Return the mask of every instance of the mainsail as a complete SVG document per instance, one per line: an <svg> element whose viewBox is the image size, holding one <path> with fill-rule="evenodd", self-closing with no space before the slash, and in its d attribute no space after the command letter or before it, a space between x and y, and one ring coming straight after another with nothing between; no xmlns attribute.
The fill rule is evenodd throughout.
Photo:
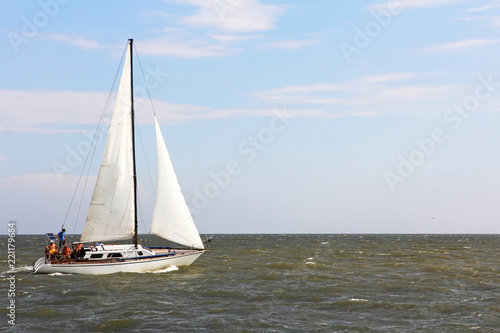
<svg viewBox="0 0 500 333"><path fill-rule="evenodd" d="M134 203L134 186L133 171L132 144L131 95L131 74L130 43L127 49L125 62L121 78L116 102L104 155L101 165L96 186L94 191L87 218L80 241L104 241L128 238L134 235L134 216L135 212Z"/></svg>
<svg viewBox="0 0 500 333"><path fill-rule="evenodd" d="M200 237L183 195L172 164L156 117L155 119L157 146L158 168L157 190L156 199L151 230L154 234L182 245L193 247L197 249L204 249L203 243Z"/></svg>

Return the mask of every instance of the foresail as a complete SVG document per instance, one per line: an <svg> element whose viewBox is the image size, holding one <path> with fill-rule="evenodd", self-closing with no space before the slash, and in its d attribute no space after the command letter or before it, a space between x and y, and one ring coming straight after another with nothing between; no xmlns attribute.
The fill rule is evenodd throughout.
<svg viewBox="0 0 500 333"><path fill-rule="evenodd" d="M118 92L117 99L112 118L107 142L96 185L90 206L86 222L81 237L81 241L103 241L123 239L132 236L134 232L134 201L132 151L131 94L131 68L129 52L130 44L129 44Z"/></svg>
<svg viewBox="0 0 500 333"><path fill-rule="evenodd" d="M203 249L204 247L187 205L176 176L159 125L155 116L158 163L158 178L156 199L151 230L154 234L174 242L180 244L198 249Z"/></svg>

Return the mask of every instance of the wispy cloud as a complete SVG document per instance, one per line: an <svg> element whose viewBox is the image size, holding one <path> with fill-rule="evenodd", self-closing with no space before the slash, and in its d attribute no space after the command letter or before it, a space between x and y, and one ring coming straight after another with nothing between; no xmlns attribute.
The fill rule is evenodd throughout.
<svg viewBox="0 0 500 333"><path fill-rule="evenodd" d="M264 5L255 0L246 0L232 2L218 1L195 0L177 1L168 1L173 2L189 4L199 8L195 14L182 18L179 22L182 24L197 27L205 27L216 28L224 31L239 32L248 32L263 31L273 29L277 15L285 13L286 6L280 5Z"/></svg>
<svg viewBox="0 0 500 333"><path fill-rule="evenodd" d="M268 105L257 107L214 108L208 106L167 102L162 100L153 100L158 117L165 123L179 123L207 119L215 119L272 116L272 109L278 106L286 106L290 116L336 117L341 116L386 114L391 113L423 113L441 112L443 107L469 93L466 86L455 84L430 84L426 77L444 74L431 73L402 72L363 76L349 81L337 82L322 82L300 85L290 85L264 91L259 91L248 94L257 104L268 103ZM107 93L96 92L36 90L0 90L0 99L3 103L3 110L0 116L0 131L48 133L81 131L82 126L96 125L107 97ZM150 100L138 98L136 102L137 109L144 111L136 114L138 124L151 124Z"/></svg>
<svg viewBox="0 0 500 333"><path fill-rule="evenodd" d="M494 0L492 1L491 1L485 5L477 7L476 7L466 10L468 12L476 12L485 11L496 8L500 7L500 1L498 0Z"/></svg>
<svg viewBox="0 0 500 333"><path fill-rule="evenodd" d="M170 56L184 58L223 57L239 54L242 50L231 45L242 40L249 40L264 37L254 33L273 29L278 15L283 14L287 7L283 5L265 5L256 0L226 1L219 0L215 1L197 0L164 0L168 2L197 7L193 14L178 17L168 13L146 11L141 14L145 17L157 17L169 20L176 20L175 24L169 24L167 28L155 30L156 36L148 39L143 39L140 44L141 53L158 56ZM120 50L122 45L104 45L94 40L89 39L81 35L54 33L39 36L45 39L77 47L84 50L106 49L112 51ZM283 48L300 48L312 43L317 43L317 40L295 42L289 41L273 46Z"/></svg>
<svg viewBox="0 0 500 333"><path fill-rule="evenodd" d="M389 1L384 3L376 4L371 5L367 7L370 10L377 11L389 8L396 3L400 9L400 10L404 11L418 9L426 8L430 8L443 5L452 5L458 3L464 2L466 0L400 0L398 1Z"/></svg>
<svg viewBox="0 0 500 333"><path fill-rule="evenodd" d="M211 38L195 38L187 32L184 32L179 29L170 28L162 29L162 36L140 41L139 45L141 53L144 54L159 56L172 56L182 58L222 57L229 56L237 54L240 50L230 47L228 43L223 43L228 40L215 44ZM60 34L41 35L44 39L74 46L84 50L89 50L102 49L111 51L115 51L123 49L123 45L102 45L95 41L84 38L80 36Z"/></svg>
<svg viewBox="0 0 500 333"><path fill-rule="evenodd" d="M294 104L321 104L335 107L344 106L374 106L378 103L388 103L392 104L396 102L407 103L417 101L426 101L449 97L451 91L463 90L465 88L457 85L445 85L441 86L429 85L407 85L399 87L373 87L369 89L365 86L361 86L357 89L350 84L352 83L346 83L345 87L341 89L337 88L331 92L344 93L342 94L332 94L330 98L316 93L325 90L318 90L310 89L310 93L315 93L315 95L296 94L288 93L279 94L273 93L267 94L260 92L258 98L264 100L287 105Z"/></svg>
<svg viewBox="0 0 500 333"><path fill-rule="evenodd" d="M466 16L458 18L457 20L467 22L478 22L484 25L485 26L493 27L495 28L500 27L500 15L483 15L479 16Z"/></svg>
<svg viewBox="0 0 500 333"><path fill-rule="evenodd" d="M96 124L99 119L106 101L108 94L103 92L65 91L34 89L36 90L0 90L0 98L3 102L3 110L0 116L0 131L34 132L41 133L74 132L79 131L78 126ZM154 101L160 110L169 110L163 112L166 121L179 121L190 118L197 114L205 114L210 109L192 105L175 104L158 101ZM144 116L138 113L138 123L147 123ZM141 107L142 102L147 107L146 100L137 100L136 107Z"/></svg>
<svg viewBox="0 0 500 333"><path fill-rule="evenodd" d="M417 49L416 52L426 52L424 53L433 52L458 52L465 51L488 45L500 43L500 39L466 39L468 40L456 41L458 42L445 43L433 46L426 48Z"/></svg>
<svg viewBox="0 0 500 333"><path fill-rule="evenodd" d="M196 38L186 32L179 31L181 29L167 28L162 30L162 36L140 41L139 45L141 53L144 54L159 56L171 56L181 58L223 57L237 54L241 50L230 47L228 42L234 41L237 39L230 40L221 38L220 43L214 44L212 39L208 38ZM41 35L41 38L57 42L74 46L84 50L90 50L101 49L111 51L121 50L124 45L103 45L95 41L84 38L80 36L60 34L51 34L47 35Z"/></svg>
<svg viewBox="0 0 500 333"><path fill-rule="evenodd" d="M265 91L254 92L250 95L260 100L289 107L299 105L304 108L312 108L325 111L329 117L337 117L341 116L410 113L429 113L441 111L440 106L454 100L455 96L466 93L467 87L454 84L444 84L438 85L425 83L425 77L439 75L435 73L424 74L409 72L402 73L390 73L379 75L364 76L350 81L340 82L326 82L303 85L293 85Z"/></svg>
<svg viewBox="0 0 500 333"><path fill-rule="evenodd" d="M317 38L313 39L299 40L292 40L278 41L264 44L263 46L268 48L289 49L300 49L311 46L315 45L321 42L321 39Z"/></svg>
<svg viewBox="0 0 500 333"><path fill-rule="evenodd" d="M490 26L493 27L500 27L500 15L493 15L495 16L490 16Z"/></svg>
<svg viewBox="0 0 500 333"><path fill-rule="evenodd" d="M185 58L214 57L222 57L235 55L241 52L241 49L230 46L240 41L261 38L263 37L254 33L273 29L277 16L286 12L286 6L276 5L265 5L256 0L226 1L219 0L215 1L197 0L165 0L168 2L193 6L197 8L193 14L176 18L179 26L187 26L192 29L170 27L163 29L161 36L152 39L141 43L141 49L143 53L163 56L167 55ZM168 19L171 15L164 14Z"/></svg>
<svg viewBox="0 0 500 333"><path fill-rule="evenodd" d="M140 42L140 47L141 53L146 54L160 56L173 56L183 58L221 57L229 56L237 54L240 50L236 48L233 48L225 44L212 44L206 39L195 39L181 40L164 36Z"/></svg>
<svg viewBox="0 0 500 333"><path fill-rule="evenodd" d="M346 82L327 82L302 85L293 85L261 92L255 92L250 95L259 97L286 94L295 94L315 92L334 92L338 91L345 92L354 92L364 90L367 84L387 83L413 79L434 74L424 74L413 72L402 72L398 73L390 73L364 76L354 80Z"/></svg>
<svg viewBox="0 0 500 333"><path fill-rule="evenodd" d="M255 34L250 35L234 34L225 34L214 33L207 35L210 37L220 42L230 43L243 41L247 40L251 40L263 38L264 37L263 35Z"/></svg>
<svg viewBox="0 0 500 333"><path fill-rule="evenodd" d="M0 90L0 98L3 102L3 108L0 117L0 131L39 132L37 133L56 132L67 132L69 129L57 127L53 125L70 124L90 124L95 123L94 117L99 117L106 100L107 94L102 92L89 92L57 91L41 89L33 90ZM53 103L50 108L49 103Z"/></svg>
<svg viewBox="0 0 500 333"><path fill-rule="evenodd" d="M0 99L3 103L2 112L0 116L0 132L27 132L45 134L54 133L77 132L82 131L82 126L95 125L100 118L108 94L103 92L60 91L52 90L38 90L0 90ZM272 107L256 108L228 108L218 109L210 107L190 104L172 103L160 100L153 100L156 113L163 123L180 123L208 119L238 118L247 117L273 116ZM152 113L150 101L145 99L136 99L136 109L144 111L135 113L138 125L152 124ZM293 116L299 116L307 113L311 115L319 115L316 111L309 113L303 110L298 109L288 112ZM107 118L108 122L113 109L109 109Z"/></svg>
<svg viewBox="0 0 500 333"><path fill-rule="evenodd" d="M6 178L0 179L0 189L15 191L19 189L25 189L27 193L34 194L39 194L43 193L47 194L47 188L51 189L50 193L54 194L54 190L58 190L58 194L64 194L71 193L74 189L75 186L78 181L79 176L75 175L40 174L25 174L17 175ZM96 177L92 176L91 181L95 181ZM65 178L63 182L59 181L61 177ZM61 186L53 186L58 184Z"/></svg>
<svg viewBox="0 0 500 333"><path fill-rule="evenodd" d="M76 35L62 34L55 33L53 34L46 34L40 35L40 38L53 41L60 42L66 44L72 45L85 50L92 50L96 49L105 48L96 41L87 39L81 36Z"/></svg>
<svg viewBox="0 0 500 333"><path fill-rule="evenodd" d="M421 73L411 72L399 72L397 73L389 73L362 77L357 80L359 82L370 82L377 83L392 82L406 80L413 79L425 76L434 75L432 74L427 74L425 75Z"/></svg>

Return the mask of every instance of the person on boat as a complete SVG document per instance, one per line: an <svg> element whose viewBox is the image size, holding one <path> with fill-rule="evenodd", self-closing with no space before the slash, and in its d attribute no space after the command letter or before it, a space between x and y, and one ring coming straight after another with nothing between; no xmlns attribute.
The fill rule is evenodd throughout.
<svg viewBox="0 0 500 333"><path fill-rule="evenodd" d="M47 258L54 259L55 259L56 255L59 253L58 248L54 241L52 240L51 240L49 245L46 246L45 250Z"/></svg>
<svg viewBox="0 0 500 333"><path fill-rule="evenodd" d="M76 246L76 250L74 252L74 256L77 260L79 258L83 258L85 255L85 251L83 247L83 244L79 243Z"/></svg>
<svg viewBox="0 0 500 333"><path fill-rule="evenodd" d="M96 246L102 246L105 245L101 242L98 242L97 241Z"/></svg>
<svg viewBox="0 0 500 333"><path fill-rule="evenodd" d="M64 243L64 248L62 249L62 253L63 257L67 259L70 258L70 257L72 253L71 249L65 244Z"/></svg>
<svg viewBox="0 0 500 333"><path fill-rule="evenodd" d="M73 243L72 245L72 249L73 249L71 254L71 258L74 259L76 259L76 252L78 248L78 244Z"/></svg>
<svg viewBox="0 0 500 333"><path fill-rule="evenodd" d="M66 231L63 227L62 230L58 233L59 242L59 246L61 249L62 245L65 245L66 243L66 233L65 233Z"/></svg>

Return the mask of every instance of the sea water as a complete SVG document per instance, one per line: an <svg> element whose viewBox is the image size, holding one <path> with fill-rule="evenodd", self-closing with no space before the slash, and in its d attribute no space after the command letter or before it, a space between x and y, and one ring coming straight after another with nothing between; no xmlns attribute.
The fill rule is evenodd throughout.
<svg viewBox="0 0 500 333"><path fill-rule="evenodd" d="M1 327L10 331L29 332L317 332L500 332L500 236L496 235L215 235L208 251L190 267L172 267L152 273L123 273L99 276L67 274L34 275L31 266L44 252L45 236L16 235L15 270L9 273L7 254L1 257L0 275L5 287L1 289L2 310ZM9 301L15 299L15 325L9 322ZM11 275L15 275L15 297L8 297L8 292ZM0 246L7 252L7 236L0 236ZM70 241L78 238L70 235Z"/></svg>

